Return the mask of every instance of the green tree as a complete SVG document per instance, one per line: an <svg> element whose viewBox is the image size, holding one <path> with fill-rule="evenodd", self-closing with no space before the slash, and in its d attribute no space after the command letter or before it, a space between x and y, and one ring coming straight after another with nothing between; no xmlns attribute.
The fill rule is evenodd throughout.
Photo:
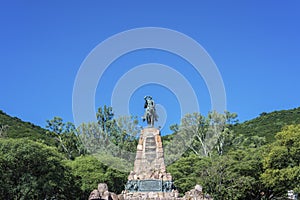
<svg viewBox="0 0 300 200"><path fill-rule="evenodd" d="M208 117L203 116L199 113L188 114L184 116L179 127L178 134L183 136L183 138L187 138L191 139L191 135L193 140L191 143L190 148L196 155L200 156L211 156L213 151L216 150L220 156L224 153L225 147L231 144L232 137L233 137L231 129L229 128L232 124L236 122L237 115L233 113L226 112L222 114L213 111L208 113Z"/></svg>
<svg viewBox="0 0 300 200"><path fill-rule="evenodd" d="M209 157L200 157L194 154L190 154L189 156L181 158L168 167L168 171L172 174L175 184L181 194L193 188L197 184L203 185L204 192L209 193L215 199L225 200L226 199L230 200L234 199L238 200L249 199L260 199L267 195L267 189L265 188L260 180L260 176L263 172L262 161L263 149L249 148L250 149L231 151L224 155L220 156L216 155Z"/></svg>
<svg viewBox="0 0 300 200"><path fill-rule="evenodd" d="M62 155L57 152L55 148L51 147L26 139L0 139L0 199L18 199L22 200L29 199L72 199L79 190L73 179L75 178L71 175L69 168L64 164Z"/></svg>
<svg viewBox="0 0 300 200"><path fill-rule="evenodd" d="M200 179L199 172L202 169L206 168L206 166L209 166L210 159L207 157L203 157L203 159L199 159L199 156L193 154L186 157L182 157L178 160L172 164L167 167L167 171L171 173L174 181L174 183L180 193L183 194L188 191L192 189L196 184L200 183Z"/></svg>
<svg viewBox="0 0 300 200"><path fill-rule="evenodd" d="M9 125L0 125L0 139L2 136L2 138L6 137L7 133L6 133L8 126Z"/></svg>
<svg viewBox="0 0 300 200"><path fill-rule="evenodd" d="M215 156L211 157L207 165L203 169L203 167L198 170L197 175L200 179L200 184L202 184L205 191L212 195L215 200L222 199L222 200L226 199L230 200L234 199L238 200L249 199L260 199L266 196L266 189L260 180L260 176L263 172L262 161L263 149L251 148L243 150L237 150L228 152L226 155L219 156Z"/></svg>
<svg viewBox="0 0 300 200"><path fill-rule="evenodd" d="M107 183L109 190L117 193L117 194L121 192L124 188L125 182L126 184L128 174L126 173L115 170L105 165L101 162L94 156L81 156L72 161L68 161L68 165L71 167L73 175L77 178L76 181L76 185L80 185L82 191L80 194L76 194L82 199L87 199L91 191L97 188L98 183Z"/></svg>
<svg viewBox="0 0 300 200"><path fill-rule="evenodd" d="M113 136L115 131L116 131L116 122L114 118L114 115L112 107L104 105L103 109L101 106L100 108L99 106L98 111L96 115L98 123L103 132L107 133L109 136Z"/></svg>
<svg viewBox="0 0 300 200"><path fill-rule="evenodd" d="M80 125L77 129L77 134L89 153L92 154L107 164L113 165L116 168L123 171L124 170L128 171L128 166L134 162L136 146L137 146L137 135L140 131L140 128L138 126L138 122L137 117L127 116L121 116L114 120L114 115L111 107L104 106L103 108L99 107L97 115L98 122L84 123Z"/></svg>
<svg viewBox="0 0 300 200"><path fill-rule="evenodd" d="M138 126L138 122L137 117L129 116L119 116L119 117L115 119L112 107L107 107L106 105L102 108L101 106L98 110L97 114L97 118L100 130L104 134L104 138L102 135L107 144L109 142L115 145L119 150L120 151L114 152L119 155L123 153L121 152L127 151L134 152L136 148L137 143L137 139L136 137L140 130Z"/></svg>
<svg viewBox="0 0 300 200"><path fill-rule="evenodd" d="M117 194L119 194L124 190L126 182L127 182L128 174L128 172L123 172L115 169L111 167L108 167L105 174L106 179L105 183L107 183L109 190L114 192Z"/></svg>
<svg viewBox="0 0 300 200"><path fill-rule="evenodd" d="M215 160L212 160L209 166L201 172L200 176L202 177L203 186L208 193L212 194L213 198L217 200L231 200L244 199L244 194L247 189L251 187L250 183L254 178L242 176L237 172L233 170L236 166L236 162L228 156L225 155L220 157Z"/></svg>
<svg viewBox="0 0 300 200"><path fill-rule="evenodd" d="M77 194L80 198L81 199L87 199L91 191L97 188L97 185L106 181L105 174L106 166L104 165L98 160L93 156L81 156L76 158L72 162L71 160L67 162L67 165L72 168L72 173L76 178L76 185L79 185L81 189L81 193Z"/></svg>
<svg viewBox="0 0 300 200"><path fill-rule="evenodd" d="M48 128L51 132L56 134L59 135L63 133L65 129L65 123L64 123L62 118L57 116L55 117L51 120L46 120L47 123L46 128Z"/></svg>
<svg viewBox="0 0 300 200"><path fill-rule="evenodd" d="M111 138L107 133L103 131L99 124L91 122L93 123L82 124L77 128L77 132L79 137L83 144L87 148L88 153L96 157L104 163L115 168L123 171L127 171L133 167L132 164L134 161L135 156L135 152L128 151L134 147L135 145L134 149L136 149L136 141L134 140L132 141L125 131L120 130L118 133L120 134L124 134L124 141L120 140L118 144L116 144L113 142L117 138L113 137Z"/></svg>
<svg viewBox="0 0 300 200"><path fill-rule="evenodd" d="M57 146L58 150L66 155L68 159L73 159L78 156L86 153L86 150L83 145L81 140L80 139L77 135L76 129L73 123L70 122L64 123L62 118L58 117L54 117L52 120L48 120L46 121L47 123L46 127L49 131L47 133L48 135L56 139L58 145Z"/></svg>
<svg viewBox="0 0 300 200"><path fill-rule="evenodd" d="M277 133L275 137L276 141L269 146L269 150L263 160L263 163L265 171L262 175L261 178L263 182L272 192L274 197L286 197L288 190L293 190L299 193L300 191L300 125L291 125L284 128L281 132Z"/></svg>
<svg viewBox="0 0 300 200"><path fill-rule="evenodd" d="M137 117L129 116L121 116L116 119L117 128L118 132L119 133L117 138L116 139L115 143L120 149L131 152L135 152L136 151L137 141L137 136L141 130L142 129L138 126L138 122Z"/></svg>
<svg viewBox="0 0 300 200"><path fill-rule="evenodd" d="M231 143L233 138L233 134L231 129L230 128L233 124L237 123L237 114L235 113L231 113L227 111L224 112L224 114L217 113L216 111L211 111L213 112L209 112L208 116L209 122L209 132L212 132L213 138L216 138L216 142L215 148L220 156L224 153L225 147L229 146Z"/></svg>

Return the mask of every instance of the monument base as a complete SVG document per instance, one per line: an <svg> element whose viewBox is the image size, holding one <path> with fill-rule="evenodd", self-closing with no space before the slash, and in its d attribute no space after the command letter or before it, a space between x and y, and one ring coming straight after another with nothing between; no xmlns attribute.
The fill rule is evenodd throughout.
<svg viewBox="0 0 300 200"><path fill-rule="evenodd" d="M125 187L125 190L129 192L171 192L176 189L172 181L167 181L155 179L150 179L152 180L128 180L128 181Z"/></svg>
<svg viewBox="0 0 300 200"><path fill-rule="evenodd" d="M190 199L197 200L214 200L208 195L204 195L202 191L202 187L200 185L196 185L195 188L185 193L185 196L179 198L179 194L177 190L173 190L170 192L135 192L123 191L122 194L117 195L114 193L108 191L108 187L105 183L101 183L98 185L98 189L92 191L90 195L88 200L192 200Z"/></svg>
<svg viewBox="0 0 300 200"><path fill-rule="evenodd" d="M137 149L135 162L133 171L129 174L127 183L125 189L121 195L121 198L125 200L146 199L166 200L167 199L177 199L179 194L175 187L173 183L171 174L166 172L166 167L164 161L164 154L163 149L162 142L159 129L152 127L147 127L149 128L144 128L141 132Z"/></svg>
<svg viewBox="0 0 300 200"><path fill-rule="evenodd" d="M177 190L175 190L171 192L132 192L124 193L120 195L119 194L119 199L128 200L138 200L145 199L166 200L181 200L181 198L179 198L179 194Z"/></svg>

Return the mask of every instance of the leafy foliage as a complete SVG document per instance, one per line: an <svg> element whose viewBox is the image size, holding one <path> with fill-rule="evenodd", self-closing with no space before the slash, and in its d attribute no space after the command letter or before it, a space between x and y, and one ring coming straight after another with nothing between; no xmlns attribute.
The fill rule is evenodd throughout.
<svg viewBox="0 0 300 200"><path fill-rule="evenodd" d="M180 159L176 162L168 167L168 171L172 174L175 181L175 185L178 187L179 191L183 193L191 189L195 184L200 184L204 187L204 191L212 195L216 199L258 199L262 198L261 191L263 187L259 178L262 171L262 151L257 149L249 149L245 150L241 150L230 152L222 156L204 157L200 158L194 154Z"/></svg>
<svg viewBox="0 0 300 200"><path fill-rule="evenodd" d="M209 163L209 158L205 157L202 158L204 159L199 159L199 156L192 154L192 155L185 157L181 158L171 165L168 166L167 169L172 175L175 184L178 190L182 193L183 193L189 190L194 186L200 181L200 177L198 176L199 170L200 169L205 168Z"/></svg>
<svg viewBox="0 0 300 200"><path fill-rule="evenodd" d="M165 155L171 155L169 159L173 163L166 168L172 175L176 185L181 194L193 188L195 184L202 184L205 193L211 194L214 199L284 199L288 190L300 191L300 140L300 108L289 110L277 111L270 113L262 113L260 117L239 124L236 120L236 115L228 112L221 114L212 112L206 117L196 114L191 114L185 117L180 125L173 125L171 129L174 133L163 137ZM118 167L131 168L125 165L126 161L115 157L129 153L134 159L137 141L136 136L139 131L136 118L132 117L123 117L115 119L111 107L103 107L98 110L97 116L98 122L93 124L84 124L76 130L73 124L64 122L59 116L47 121L48 131L27 122L23 122L17 118L13 118L0 111L0 199L86 199L92 189L96 188L99 182L106 182L110 190L120 194L127 179L127 173L114 170ZM176 155L182 151L181 147L187 144L188 139L192 145L175 163ZM209 146L209 134L216 135L214 146ZM86 155L98 149L106 154ZM92 151L86 152L83 146L91 145ZM192 133L196 134L195 138L186 137ZM26 138L24 139L8 139L10 138Z"/></svg>
<svg viewBox="0 0 300 200"><path fill-rule="evenodd" d="M292 189L299 193L299 159L300 152L299 147L299 125L286 128L281 132L276 135L275 140L266 140L266 133L258 134L254 132L250 134L240 134L231 131L240 130L236 128L239 126L243 128L244 124L230 124L226 127L233 133L228 135L224 153L220 156L213 154L209 157L204 157L206 154L198 154L194 150L184 154L184 157L180 159L168 167L168 171L172 173L177 187L183 193L190 189L197 183L202 185L205 191L212 195L216 199L263 199L286 198L287 191ZM186 127L191 128L189 132L194 131L205 134L208 130L209 119L199 115L191 116L187 119L196 119L191 123L187 123ZM293 116L298 113L298 109L294 109L289 112L285 111L268 114L266 113L254 120L261 121L271 118L272 122L277 121L276 117L282 117L289 113ZM166 144L180 133L180 126L177 125L173 127L174 133L166 138ZM264 131L264 128L270 126L265 124L263 128L258 126L254 129ZM294 117L292 121L285 120L284 124L295 123ZM249 126L249 121L244 123ZM278 131L278 127L272 130ZM277 134L273 131L271 135ZM253 122L253 127L257 125ZM198 143L202 140L198 139ZM200 143L199 147L203 147Z"/></svg>
<svg viewBox="0 0 300 200"><path fill-rule="evenodd" d="M278 197L282 197L286 196L286 191L291 189L297 192L300 192L300 125L292 125L288 126L280 132L275 135L276 141L270 145L267 155L265 156L263 160L265 171L261 176L262 180L269 189L272 190L274 196Z"/></svg>
<svg viewBox="0 0 300 200"><path fill-rule="evenodd" d="M242 135L247 137L254 136L264 137L267 143L273 142L275 139L275 134L281 131L286 125L300 124L300 107L298 108L288 110L276 111L269 113L264 112L258 117L240 124L237 124L232 127L234 132L236 136Z"/></svg>
<svg viewBox="0 0 300 200"><path fill-rule="evenodd" d="M48 145L55 145L56 141L52 138L47 136L46 131L46 130L29 122L25 122L16 117L12 117L0 110L0 127L6 127L5 130L5 135L2 135L2 137L13 138L27 138L31 140L36 141L47 144Z"/></svg>
<svg viewBox="0 0 300 200"><path fill-rule="evenodd" d="M137 143L137 139L136 137L140 130L137 125L138 125L138 122L137 117L129 116L121 116L116 119L115 120L114 115L112 107L103 106L105 107L99 107L97 114L97 118L99 126L98 129L105 135L105 139L113 144L118 147L118 149L125 151L134 152L135 152L136 147ZM123 152L118 152L119 155Z"/></svg>
<svg viewBox="0 0 300 200"><path fill-rule="evenodd" d="M223 154L225 149L230 143L232 136L232 132L229 128L231 124L236 119L237 115L233 113L225 112L223 115L214 111L213 112L209 112L207 118L199 113L186 114L182 119L180 125L174 125L170 128L176 132L171 139L181 138L181 140L177 139L177 143L170 148L167 141L166 152L174 151L176 149L181 149L188 146L192 152L200 157L205 156L211 156L216 151L219 155Z"/></svg>
<svg viewBox="0 0 300 200"><path fill-rule="evenodd" d="M57 141L56 145L58 149L58 151L65 154L68 159L73 159L78 156L86 154L86 150L82 143L82 142L78 136L77 138L77 131L75 127L75 125L70 122L64 123L62 118L58 117L54 117L52 120L48 120L46 121L47 123L46 127L49 130L45 133L50 136L49 137L53 138Z"/></svg>
<svg viewBox="0 0 300 200"><path fill-rule="evenodd" d="M56 150L56 149L39 143L24 139L0 139L0 186L1 184L0 193L0 198L5 199L71 199L79 190L74 181L73 177L70 172L70 169L61 162L63 158Z"/></svg>
<svg viewBox="0 0 300 200"><path fill-rule="evenodd" d="M264 188L259 178L259 177L262 172L262 164L261 160L262 156L262 151L259 149L249 149L245 150L232 151L223 156L216 157L211 159L210 165L206 168L201 170L199 176L202 177L201 181L203 185L207 192L211 194L216 199L261 199L263 196L261 192Z"/></svg>
<svg viewBox="0 0 300 200"><path fill-rule="evenodd" d="M99 183L107 183L110 190L119 193L121 192L127 180L127 175L128 174L116 171L100 162L98 159L93 156L81 156L72 161L67 161L67 165L71 167L72 173L76 178L76 185L81 185L81 193L76 195L82 199L86 199L89 195L92 190L96 188Z"/></svg>
<svg viewBox="0 0 300 200"><path fill-rule="evenodd" d="M136 137L140 130L138 126L137 127L138 122L136 117L128 116L122 116L116 119L113 117L112 108L104 106L104 108L99 108L97 115L98 122L84 123L79 126L76 131L78 136L88 152L104 162L102 163L108 164L116 169L123 171L127 171L132 168L135 156L135 152L137 144L137 139Z"/></svg>

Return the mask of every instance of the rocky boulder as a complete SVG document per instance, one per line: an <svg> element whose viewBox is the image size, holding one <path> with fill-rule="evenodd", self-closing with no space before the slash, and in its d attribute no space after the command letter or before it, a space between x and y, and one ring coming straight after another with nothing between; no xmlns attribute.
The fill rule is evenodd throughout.
<svg viewBox="0 0 300 200"><path fill-rule="evenodd" d="M90 195L88 200L118 200L118 196L114 193L108 191L108 187L107 184L103 183L99 183L101 184L98 184L98 189L92 191Z"/></svg>

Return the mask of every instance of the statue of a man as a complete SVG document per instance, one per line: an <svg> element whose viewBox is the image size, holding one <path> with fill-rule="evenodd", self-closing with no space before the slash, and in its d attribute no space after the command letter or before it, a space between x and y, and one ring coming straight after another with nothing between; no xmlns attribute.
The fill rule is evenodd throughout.
<svg viewBox="0 0 300 200"><path fill-rule="evenodd" d="M154 101L151 96L145 96L144 98L145 102L144 106L145 110L145 113L143 117L142 116L143 121L147 120L147 122L148 126L149 126L153 127L154 125L154 121L157 121L158 116L157 116L156 112L155 105Z"/></svg>

